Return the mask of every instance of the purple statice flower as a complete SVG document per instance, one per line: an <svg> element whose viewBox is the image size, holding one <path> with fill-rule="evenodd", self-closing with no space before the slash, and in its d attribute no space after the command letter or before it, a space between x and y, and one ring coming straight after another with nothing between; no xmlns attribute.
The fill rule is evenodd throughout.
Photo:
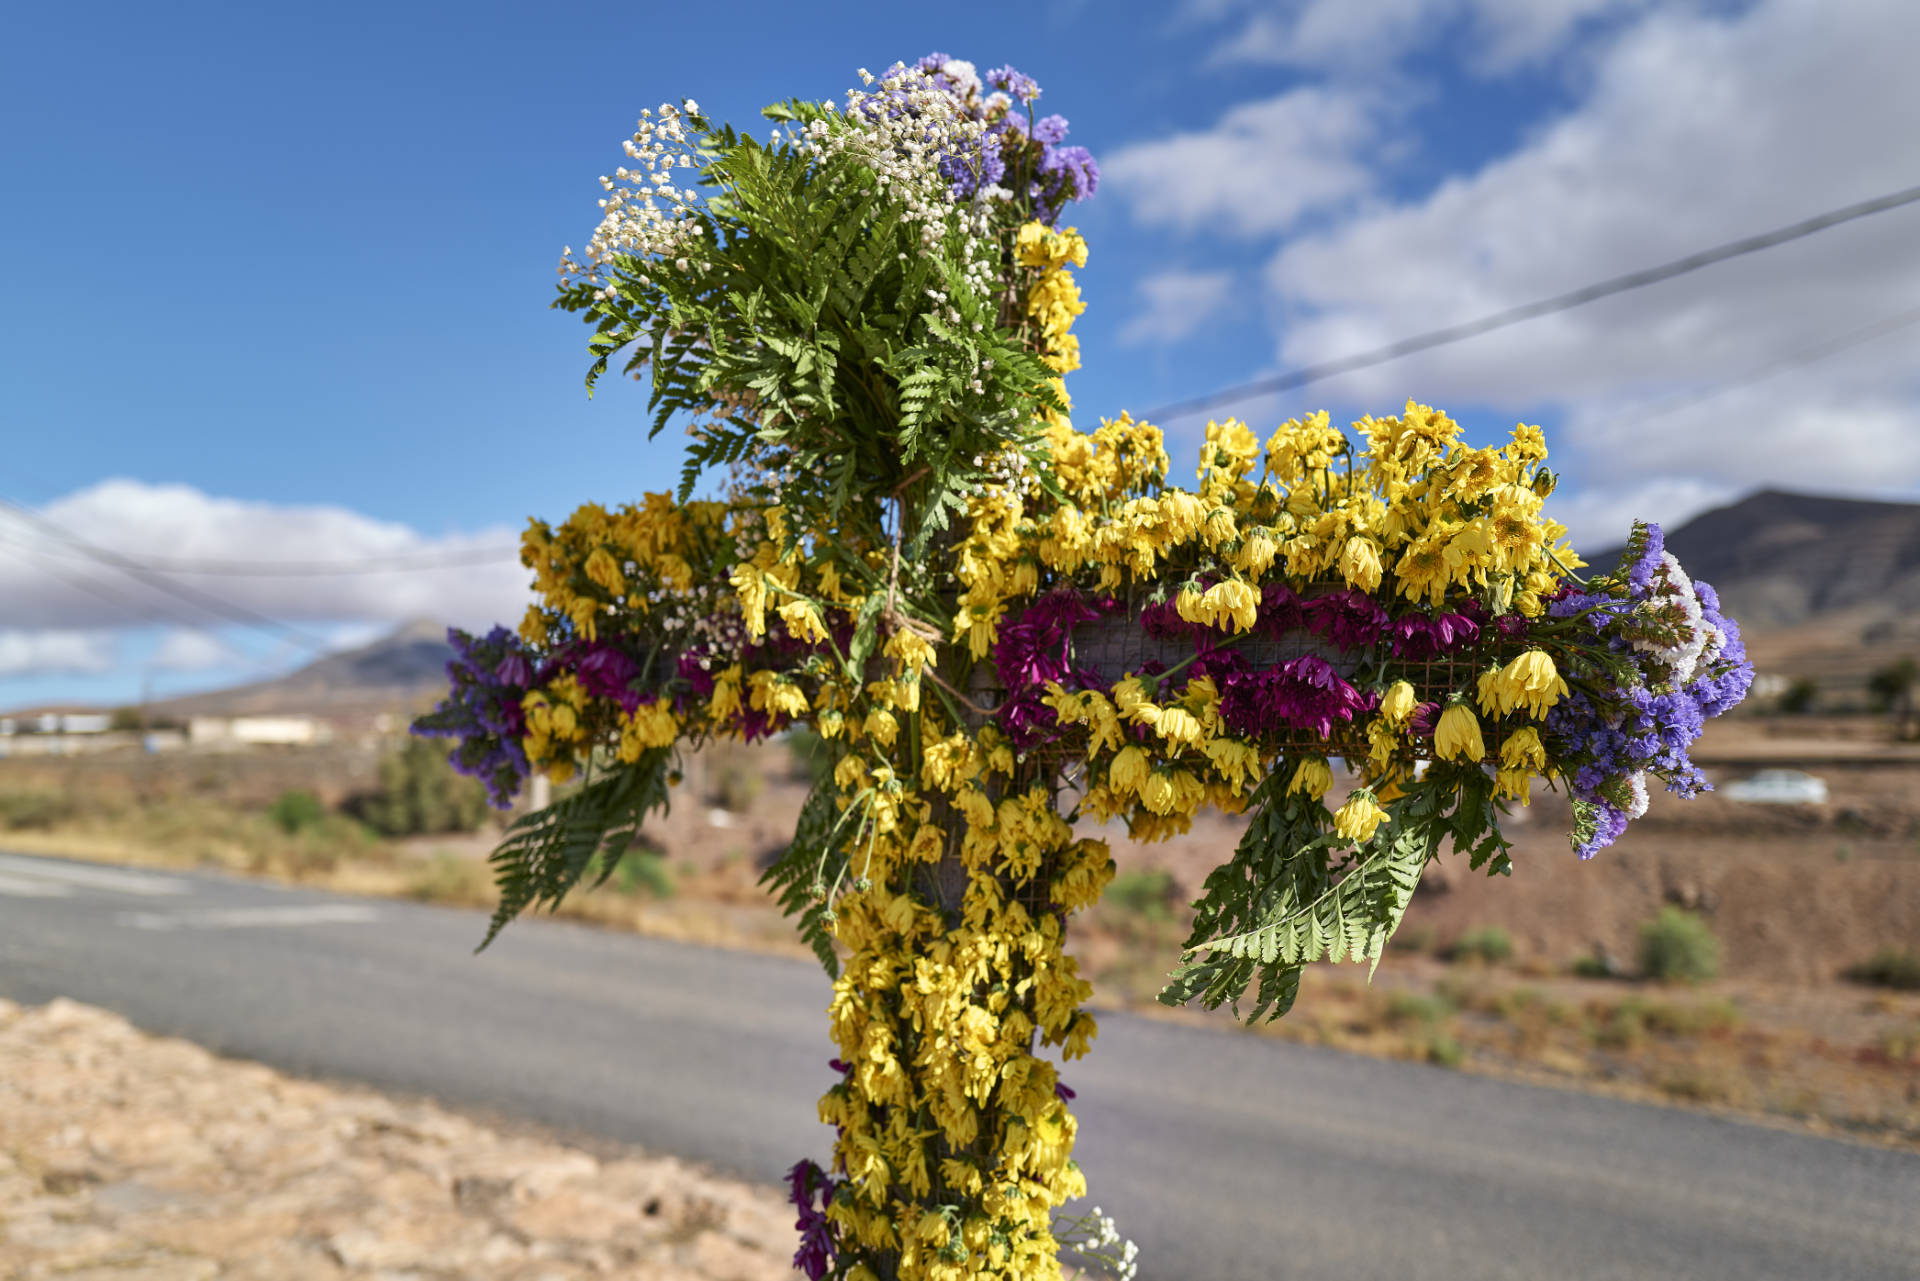
<svg viewBox="0 0 1920 1281"><path fill-rule="evenodd" d="M502 809L510 805L530 769L521 742L526 727L521 700L536 681L525 647L513 632L498 626L481 639L458 629L449 629L448 640L455 653L447 665L450 692L436 709L413 722L413 734L457 740L448 756L455 770L483 781L492 804Z"/></svg>
<svg viewBox="0 0 1920 1281"><path fill-rule="evenodd" d="M1036 167L1031 189L1035 217L1048 225L1055 225L1068 202L1090 198L1099 190L1100 169L1088 148L1077 146L1046 146Z"/></svg>
<svg viewBox="0 0 1920 1281"><path fill-rule="evenodd" d="M1612 843L1645 808L1646 776L1659 777L1676 795L1691 796L1711 786L1689 756L1708 718L1723 713L1745 696L1753 675L1737 625L1721 612L1717 593L1705 583L1690 583L1666 550L1659 526L1636 525L1619 570L1591 592L1566 591L1549 604L1549 616L1576 620L1575 663L1580 649L1611 654L1612 668L1589 662L1574 678L1575 689L1549 712L1544 725L1551 754L1567 775L1573 797L1587 808L1575 844L1583 859ZM1627 663L1624 681L1616 674Z"/></svg>
<svg viewBox="0 0 1920 1281"><path fill-rule="evenodd" d="M831 1223L824 1212L833 1200L837 1184L812 1160L801 1160L791 1168L787 1176L790 1188L789 1201L799 1211L795 1226L800 1234L800 1244L793 1257L792 1266L814 1281L820 1281L831 1270L837 1251ZM814 1206L817 1194L820 1205Z"/></svg>
<svg viewBox="0 0 1920 1281"><path fill-rule="evenodd" d="M1056 1079L1054 1090L1057 1098L1062 1102L1071 1103L1077 1096L1077 1092L1063 1082Z"/></svg>
<svg viewBox="0 0 1920 1281"><path fill-rule="evenodd" d="M1057 114L1052 114L1034 121L1028 135L1034 141L1046 147L1054 147L1063 143L1068 132L1069 124L1065 117Z"/></svg>
<svg viewBox="0 0 1920 1281"><path fill-rule="evenodd" d="M986 85L1005 92L1016 102L1025 105L1030 104L1040 96L1040 87L1033 79L1008 64L985 73L984 80Z"/></svg>

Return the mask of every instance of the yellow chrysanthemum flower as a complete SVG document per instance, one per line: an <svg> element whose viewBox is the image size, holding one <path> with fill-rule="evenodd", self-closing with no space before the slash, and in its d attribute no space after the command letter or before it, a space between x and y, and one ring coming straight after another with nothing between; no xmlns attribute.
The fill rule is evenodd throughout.
<svg viewBox="0 0 1920 1281"><path fill-rule="evenodd" d="M1357 844L1369 841L1379 826L1387 817L1387 812L1377 804L1373 793L1366 789L1359 789L1334 813L1334 829L1341 837Z"/></svg>
<svg viewBox="0 0 1920 1281"><path fill-rule="evenodd" d="M1485 757L1485 748L1479 724L1472 710L1462 702L1449 707L1443 712L1436 730L1434 739L1436 755L1441 759L1477 762Z"/></svg>
<svg viewBox="0 0 1920 1281"><path fill-rule="evenodd" d="M1329 764L1325 757L1310 756L1303 759L1296 768L1287 788L1288 794L1301 794L1316 799L1323 797L1331 788L1333 781Z"/></svg>

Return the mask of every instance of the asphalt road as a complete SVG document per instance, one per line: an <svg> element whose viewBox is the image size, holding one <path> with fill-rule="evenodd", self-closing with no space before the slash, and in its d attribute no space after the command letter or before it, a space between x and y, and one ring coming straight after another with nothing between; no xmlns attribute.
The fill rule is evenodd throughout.
<svg viewBox="0 0 1920 1281"><path fill-rule="evenodd" d="M1340 1278L1352 1281L1544 1279L1806 1281L1920 1277L1920 1156L1792 1134L1693 1113L1526 1086L1108 1013L1092 1058L1068 1066L1083 1126L1079 1156L1098 1201L1142 1247L1144 1279ZM807 963L675 944L548 921L516 922L485 955L471 955L484 925L480 913L314 893L202 875L162 875L0 854L0 996L33 1004L62 995L117 1010L145 1028L305 1075L359 1081L687 1156L752 1179L774 1180L799 1156L825 1157L829 1136L813 1119L814 1100L829 1084L825 978Z"/></svg>

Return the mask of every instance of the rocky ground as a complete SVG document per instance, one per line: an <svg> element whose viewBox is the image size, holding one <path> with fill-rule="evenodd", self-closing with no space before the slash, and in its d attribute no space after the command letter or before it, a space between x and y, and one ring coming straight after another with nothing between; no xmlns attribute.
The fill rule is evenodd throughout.
<svg viewBox="0 0 1920 1281"><path fill-rule="evenodd" d="M63 1000L36 1009L0 1002L0 1275L12 1281L295 1281L354 1278L369 1281L573 1281L578 1278L646 1278L650 1281L756 1281L791 1278L792 1216L775 1191L718 1179L674 1159L610 1154L604 1159L543 1137L503 1133L430 1104L397 1102L371 1092L291 1079L261 1066L223 1060L182 1041L149 1037L115 1015Z"/></svg>

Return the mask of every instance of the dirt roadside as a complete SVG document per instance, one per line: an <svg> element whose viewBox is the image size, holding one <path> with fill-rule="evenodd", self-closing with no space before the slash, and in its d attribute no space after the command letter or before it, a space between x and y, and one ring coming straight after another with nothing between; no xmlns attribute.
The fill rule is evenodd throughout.
<svg viewBox="0 0 1920 1281"><path fill-rule="evenodd" d="M113 1013L60 999L35 1009L0 1001L0 1275L15 1281L364 1281L577 1281L624 1278L652 1281L790 1281L793 1217L776 1191L714 1177L678 1160L627 1153L602 1157L531 1134L505 1133L433 1105L290 1078L258 1065L221 1059L185 1042L147 1036Z"/></svg>

